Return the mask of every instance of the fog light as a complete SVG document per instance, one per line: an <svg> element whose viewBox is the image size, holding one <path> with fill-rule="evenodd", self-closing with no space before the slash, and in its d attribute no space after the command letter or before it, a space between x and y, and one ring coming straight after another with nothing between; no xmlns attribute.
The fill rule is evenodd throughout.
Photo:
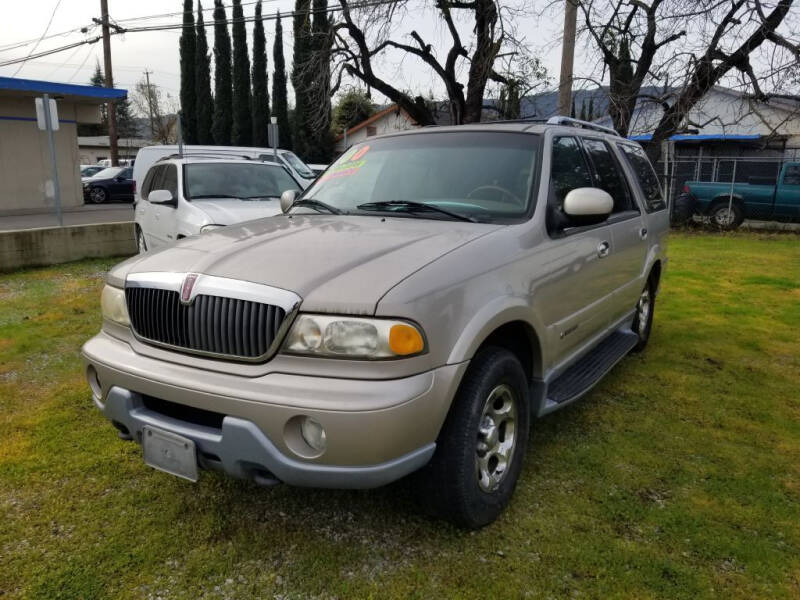
<svg viewBox="0 0 800 600"><path fill-rule="evenodd" d="M309 417L303 417L301 424L301 434L305 442L313 449L320 452L324 450L326 446L326 435L324 429L320 423Z"/></svg>

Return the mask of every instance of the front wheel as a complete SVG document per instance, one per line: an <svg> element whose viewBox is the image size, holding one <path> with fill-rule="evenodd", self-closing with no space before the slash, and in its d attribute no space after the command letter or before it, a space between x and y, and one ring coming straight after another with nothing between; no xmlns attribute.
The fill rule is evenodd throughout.
<svg viewBox="0 0 800 600"><path fill-rule="evenodd" d="M105 189L98 187L92 187L89 192L89 200L93 203L98 204L106 202L107 198L107 193Z"/></svg>
<svg viewBox="0 0 800 600"><path fill-rule="evenodd" d="M493 522L509 502L520 474L527 443L530 424L528 383L519 360L506 349L490 347L480 351L473 360L463 380L441 432L433 459L419 474L422 478L421 499L434 514L459 526L475 529Z"/></svg>

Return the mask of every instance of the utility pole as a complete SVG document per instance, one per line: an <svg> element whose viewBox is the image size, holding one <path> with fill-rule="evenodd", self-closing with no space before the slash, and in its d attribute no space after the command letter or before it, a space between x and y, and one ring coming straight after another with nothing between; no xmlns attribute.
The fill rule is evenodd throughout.
<svg viewBox="0 0 800 600"><path fill-rule="evenodd" d="M113 88L113 81L110 39L108 7L107 0L100 0L101 8L102 35L103 43L105 78L105 88ZM116 104L114 100L109 100L108 105L108 128L111 166L118 166L119 163L118 152Z"/></svg>
<svg viewBox="0 0 800 600"><path fill-rule="evenodd" d="M576 37L577 7L577 0L564 0L565 4L565 14L561 65L558 100L558 114L562 116L570 116L571 104L571 97L573 78L574 53Z"/></svg>
<svg viewBox="0 0 800 600"><path fill-rule="evenodd" d="M149 75L153 72L145 69L144 74L146 78L147 92L147 99L150 127L151 139L155 139L155 133L153 113L152 96L152 92Z"/></svg>

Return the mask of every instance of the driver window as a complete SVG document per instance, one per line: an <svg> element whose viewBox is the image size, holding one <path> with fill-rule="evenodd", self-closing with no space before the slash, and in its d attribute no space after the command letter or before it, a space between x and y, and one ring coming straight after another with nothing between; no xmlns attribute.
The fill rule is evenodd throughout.
<svg viewBox="0 0 800 600"><path fill-rule="evenodd" d="M553 142L551 161L550 186L548 200L546 223L548 232L552 234L559 232L570 224L569 218L563 211L564 199L571 190L584 187L593 187L592 179L582 151L575 137L557 137Z"/></svg>

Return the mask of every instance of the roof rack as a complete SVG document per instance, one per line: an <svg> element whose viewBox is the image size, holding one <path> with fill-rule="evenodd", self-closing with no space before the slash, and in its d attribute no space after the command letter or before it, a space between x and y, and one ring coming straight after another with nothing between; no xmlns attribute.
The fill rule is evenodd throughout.
<svg viewBox="0 0 800 600"><path fill-rule="evenodd" d="M612 128L603 126L588 121L562 116L553 116L547 120L547 124L558 125L563 125L584 128L610 134L619 137L618 132Z"/></svg>
<svg viewBox="0 0 800 600"><path fill-rule="evenodd" d="M229 159L235 159L254 160L249 156L230 153L216 153L206 152L188 153L184 152L183 154L177 153L161 157L159 160L187 158L206 158Z"/></svg>

